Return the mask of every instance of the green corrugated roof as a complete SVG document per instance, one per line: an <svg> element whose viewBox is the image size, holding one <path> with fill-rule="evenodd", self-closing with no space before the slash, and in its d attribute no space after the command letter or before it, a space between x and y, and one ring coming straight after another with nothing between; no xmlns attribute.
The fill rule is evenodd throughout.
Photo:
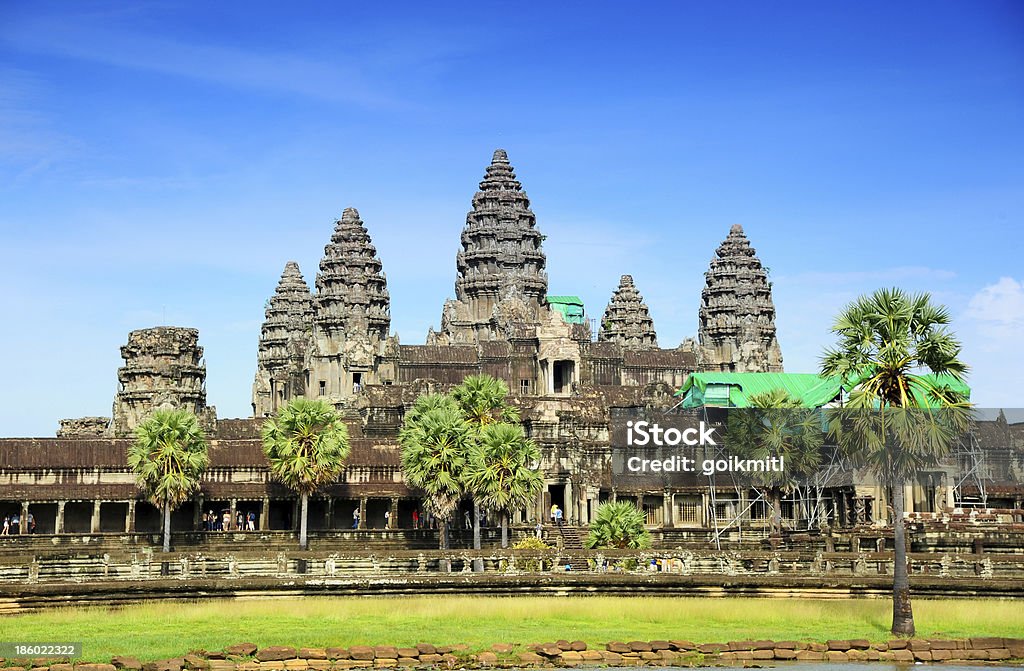
<svg viewBox="0 0 1024 671"><path fill-rule="evenodd" d="M567 295L554 295L546 297L550 304L571 304L583 306L584 304L581 298L577 296Z"/></svg>
<svg viewBox="0 0 1024 671"><path fill-rule="evenodd" d="M852 384L844 385L841 379L836 377L828 378L813 374L783 373L748 373L703 372L691 374L684 385L675 395L683 397L683 408L693 408L708 405L721 406L727 397L729 407L748 407L748 399L753 395L777 389L783 389L791 396L801 400L805 407L820 407L834 400L845 389L851 389ZM938 376L929 374L921 376L947 386L969 397L970 389L966 384L946 375Z"/></svg>
<svg viewBox="0 0 1024 671"><path fill-rule="evenodd" d="M576 296L564 295L566 296L548 296L547 299L551 308L560 314L564 322L574 324L581 324L585 323L584 306L583 300Z"/></svg>

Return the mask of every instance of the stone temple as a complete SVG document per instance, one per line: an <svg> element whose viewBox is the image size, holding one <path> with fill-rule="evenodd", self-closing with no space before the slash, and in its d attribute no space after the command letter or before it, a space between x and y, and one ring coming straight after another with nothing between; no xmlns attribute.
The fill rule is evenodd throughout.
<svg viewBox="0 0 1024 671"><path fill-rule="evenodd" d="M259 422L296 396L323 398L336 406L349 425L353 449L343 476L310 500L311 529L348 528L358 508L362 527L382 528L388 511L392 525L407 526L421 498L403 482L397 436L404 414L420 393L446 390L472 374L489 374L507 382L528 434L541 446L545 488L533 507L516 515L516 522L531 525L555 502L571 524L587 524L601 500L629 499L641 506L665 543L671 530L717 529L719 516L757 514L748 490L710 498L706 477L671 486L657 479L616 480L611 462L614 419L641 410L673 407L676 392L693 373L772 373L784 370L768 274L740 226L733 227L713 255L696 313L697 337L670 348L660 347L652 313L630 274L623 274L595 328L591 328L576 297L550 296L541 228L505 151L496 150L472 199L455 260L454 297L442 303L439 330L428 329L423 345L403 344L390 331L391 308L385 266L370 238L374 222L364 222L355 208L345 209L330 236L311 289L297 263L287 262L269 299L258 338L251 419L219 419L206 401L203 354L195 328L160 327L133 331L124 345L112 418L63 419L58 438L0 439L0 515L32 511L42 533L156 530L158 512L142 498L124 461L134 428L156 407L187 407L199 416L211 435L211 464L196 500L177 509L171 525L178 530L196 529L203 509L256 511L260 529L294 529L296 495L269 478L259 440ZM876 483L857 481L848 473L823 490L832 524L851 524L885 518L885 504L865 505L864 500L879 496ZM908 497L926 511L933 505L927 497Z"/></svg>

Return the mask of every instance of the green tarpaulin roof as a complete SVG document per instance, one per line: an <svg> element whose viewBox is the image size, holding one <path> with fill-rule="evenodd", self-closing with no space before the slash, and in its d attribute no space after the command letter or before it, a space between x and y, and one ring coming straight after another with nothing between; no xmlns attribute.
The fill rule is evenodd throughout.
<svg viewBox="0 0 1024 671"><path fill-rule="evenodd" d="M783 389L791 396L800 400L805 407L816 408L827 404L854 385L844 385L840 377L827 378L814 374L786 373L748 373L702 372L691 374L684 385L675 395L683 397L682 407L693 408L708 405L723 406L727 393L728 407L748 407L748 399L753 395L777 389ZM945 385L969 397L970 390L968 386L948 376L924 375L926 379Z"/></svg>

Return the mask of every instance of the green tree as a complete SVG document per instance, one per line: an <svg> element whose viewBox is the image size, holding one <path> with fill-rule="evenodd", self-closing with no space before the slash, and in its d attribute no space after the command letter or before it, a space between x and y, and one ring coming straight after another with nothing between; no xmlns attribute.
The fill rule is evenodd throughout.
<svg viewBox="0 0 1024 671"><path fill-rule="evenodd" d="M780 471L759 471L751 473L752 483L767 495L772 509L771 530L772 535L781 534L782 518L781 503L782 495L792 491L819 467L824 436L821 416L817 410L804 408L799 400L792 397L784 389L776 389L750 396L748 408L729 410L728 429L729 443L737 455L747 459L764 459L781 456L784 460L784 469Z"/></svg>
<svg viewBox="0 0 1024 671"><path fill-rule="evenodd" d="M351 450L347 428L333 407L322 400L313 400L299 397L293 400L281 408L277 416L268 419L263 423L262 432L263 447L272 476L300 495L300 521L299 542L302 549L307 549L307 517L309 496L322 486L336 481L343 472L345 461Z"/></svg>
<svg viewBox="0 0 1024 671"><path fill-rule="evenodd" d="M646 528L644 514L631 502L627 501L605 502L599 506L591 523L590 532L586 542L588 548L642 549L651 547L651 536Z"/></svg>
<svg viewBox="0 0 1024 671"><path fill-rule="evenodd" d="M170 525L171 511L199 489L201 476L209 464L208 443L205 435L194 413L183 410L156 410L135 429L135 440L128 450L127 456L128 464L136 474L138 486L152 503L163 510L163 552L170 552Z"/></svg>
<svg viewBox="0 0 1024 671"><path fill-rule="evenodd" d="M466 377L461 384L452 389L450 396L460 407L464 417L472 431L474 440L479 445L483 439L483 432L487 426L496 423L518 423L520 418L518 410L507 402L509 388L504 381L489 375L483 374ZM466 486L467 493L472 497L473 511L473 549L481 549L480 520L480 495L470 486Z"/></svg>
<svg viewBox="0 0 1024 671"><path fill-rule="evenodd" d="M843 378L850 393L842 408L830 411L829 430L841 449L857 465L867 467L885 484L891 487L895 547L892 634L912 636L915 630L910 594L904 519L904 486L923 468L936 464L970 425L971 412L963 381L969 367L960 359L961 345L947 327L951 319L947 308L932 304L929 294L910 295L896 288L882 289L854 301L841 312L832 329L838 337L838 344L823 354L821 374Z"/></svg>
<svg viewBox="0 0 1024 671"><path fill-rule="evenodd" d="M540 452L536 443L526 437L521 425L501 422L486 424L479 435L479 449L474 454L474 458L467 466L465 480L467 488L474 493L478 502L482 505L499 512L501 516L501 548L508 548L508 513L526 506L533 501L543 486L543 479L537 468L540 458Z"/></svg>
<svg viewBox="0 0 1024 671"><path fill-rule="evenodd" d="M440 549L448 550L448 526L459 502L465 494L463 479L465 469L475 445L471 428L464 418L460 406L446 395L428 394L419 397L405 418L398 438L402 449L402 468L408 483L426 492L426 507L440 523Z"/></svg>

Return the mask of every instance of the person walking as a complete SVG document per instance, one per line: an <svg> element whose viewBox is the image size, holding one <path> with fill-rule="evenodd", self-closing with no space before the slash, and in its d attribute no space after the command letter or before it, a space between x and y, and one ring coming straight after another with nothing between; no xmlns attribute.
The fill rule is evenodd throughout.
<svg viewBox="0 0 1024 671"><path fill-rule="evenodd" d="M561 527L563 518L563 512L561 508L556 505L554 510L555 520L556 526Z"/></svg>
<svg viewBox="0 0 1024 671"><path fill-rule="evenodd" d="M535 532L536 538L542 540L543 538L543 526L540 520L538 518L535 528Z"/></svg>
<svg viewBox="0 0 1024 671"><path fill-rule="evenodd" d="M353 520L352 529L358 529L360 525L360 510L358 506L353 510Z"/></svg>
<svg viewBox="0 0 1024 671"><path fill-rule="evenodd" d="M11 521L10 516L5 516L3 520L3 528L1 533L0 531L0 535L10 535L10 529Z"/></svg>
<svg viewBox="0 0 1024 671"><path fill-rule="evenodd" d="M384 514L385 524L385 529L391 529L391 514L390 510L386 510Z"/></svg>
<svg viewBox="0 0 1024 671"><path fill-rule="evenodd" d="M412 513L412 520L414 529L419 529L419 524L420 520L419 513L418 509L414 509Z"/></svg>
<svg viewBox="0 0 1024 671"><path fill-rule="evenodd" d="M247 531L255 531L255 511L250 510L247 515Z"/></svg>

